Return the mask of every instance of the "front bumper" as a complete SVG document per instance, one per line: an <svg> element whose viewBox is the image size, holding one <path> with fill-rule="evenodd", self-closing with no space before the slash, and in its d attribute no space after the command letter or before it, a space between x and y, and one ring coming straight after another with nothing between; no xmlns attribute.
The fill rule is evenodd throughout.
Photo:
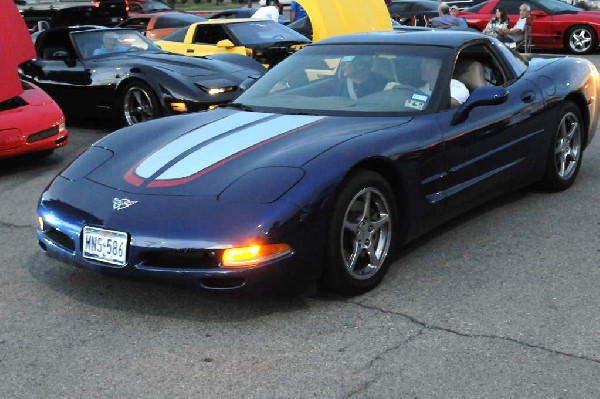
<svg viewBox="0 0 600 399"><path fill-rule="evenodd" d="M189 265L181 266L176 263L163 262L161 266L149 260L154 251L150 251L146 248L131 246L128 258L128 264L124 267L116 267L112 265L86 259L81 256L81 242L79 238L58 240L45 232L37 230L38 246L47 256L77 267L98 272L107 272L117 275L147 277L161 281L169 281L190 283L206 290L224 290L267 291L283 289L304 282L314 280L316 276L300 263L293 252L281 258L255 267L232 269L221 267L217 259L210 260L208 255L203 255L207 259L205 265L199 264L196 268ZM72 242L75 248L65 248ZM209 253L212 251L203 251Z"/></svg>

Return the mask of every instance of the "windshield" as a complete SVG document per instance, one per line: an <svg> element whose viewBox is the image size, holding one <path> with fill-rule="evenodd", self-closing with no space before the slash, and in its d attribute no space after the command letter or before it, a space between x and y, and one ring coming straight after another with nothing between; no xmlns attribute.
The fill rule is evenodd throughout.
<svg viewBox="0 0 600 399"><path fill-rule="evenodd" d="M257 21L255 22L233 23L227 25L229 30L236 36L240 43L244 45L252 45L279 42L295 42L308 43L309 41L306 37L291 29L274 21Z"/></svg>
<svg viewBox="0 0 600 399"><path fill-rule="evenodd" d="M537 2L541 7L546 9L550 11L551 13L555 13L568 12L568 13L577 12L581 11L581 9L572 5L563 2L559 0L538 0Z"/></svg>
<svg viewBox="0 0 600 399"><path fill-rule="evenodd" d="M432 94L441 92L439 81L449 81L442 71L443 60L450 58L451 49L442 47L403 45L321 45L308 47L291 56L270 71L239 97L234 106L265 112L296 113L308 113L321 115L402 113L411 114L426 112L430 108Z"/></svg>
<svg viewBox="0 0 600 399"><path fill-rule="evenodd" d="M96 30L76 32L72 32L73 41L83 59L92 58L118 53L137 51L161 51L161 49L137 31L128 29L103 29L101 30Z"/></svg>
<svg viewBox="0 0 600 399"><path fill-rule="evenodd" d="M172 10L169 6L162 2L147 2L144 4L145 10L145 11L150 13L155 12Z"/></svg>

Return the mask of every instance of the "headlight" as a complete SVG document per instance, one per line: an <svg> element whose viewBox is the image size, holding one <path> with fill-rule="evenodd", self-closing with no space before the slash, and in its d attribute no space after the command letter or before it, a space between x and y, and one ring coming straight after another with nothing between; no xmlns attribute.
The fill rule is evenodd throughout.
<svg viewBox="0 0 600 399"><path fill-rule="evenodd" d="M231 268L249 267L254 266L282 257L291 253L291 247L287 244L270 244L268 245L253 245L245 247L231 248L224 250L222 257L222 263L224 267Z"/></svg>
<svg viewBox="0 0 600 399"><path fill-rule="evenodd" d="M59 133L61 133L65 131L66 129L66 124L67 123L63 122L58 125L58 129Z"/></svg>
<svg viewBox="0 0 600 399"><path fill-rule="evenodd" d="M176 112L187 112L188 110L186 105L185 102L171 102L170 105L173 111Z"/></svg>
<svg viewBox="0 0 600 399"><path fill-rule="evenodd" d="M224 85L220 85L216 82L211 82L216 84L212 84L205 82L201 83L195 83L197 87L198 87L210 95L216 95L237 90L238 86Z"/></svg>

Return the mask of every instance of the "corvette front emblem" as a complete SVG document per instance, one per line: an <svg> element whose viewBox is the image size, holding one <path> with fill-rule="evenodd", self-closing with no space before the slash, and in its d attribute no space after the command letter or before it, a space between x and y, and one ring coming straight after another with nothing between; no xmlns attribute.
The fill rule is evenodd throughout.
<svg viewBox="0 0 600 399"><path fill-rule="evenodd" d="M113 201L113 210L122 210L127 208L137 203L139 201L134 201L124 198L125 199L114 198Z"/></svg>

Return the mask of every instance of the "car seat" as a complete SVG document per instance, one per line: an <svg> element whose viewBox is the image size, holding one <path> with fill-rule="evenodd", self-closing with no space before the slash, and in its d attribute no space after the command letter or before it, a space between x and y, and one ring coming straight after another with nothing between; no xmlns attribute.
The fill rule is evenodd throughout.
<svg viewBox="0 0 600 399"><path fill-rule="evenodd" d="M383 57L374 57L372 67L372 71L380 75L385 78L389 82L398 82L398 77L396 71L396 66L393 60L389 58Z"/></svg>
<svg viewBox="0 0 600 399"><path fill-rule="evenodd" d="M488 85L485 77L483 65L475 59L464 58L458 60L456 64L453 77L463 83L468 88L470 92L473 92L476 88Z"/></svg>

